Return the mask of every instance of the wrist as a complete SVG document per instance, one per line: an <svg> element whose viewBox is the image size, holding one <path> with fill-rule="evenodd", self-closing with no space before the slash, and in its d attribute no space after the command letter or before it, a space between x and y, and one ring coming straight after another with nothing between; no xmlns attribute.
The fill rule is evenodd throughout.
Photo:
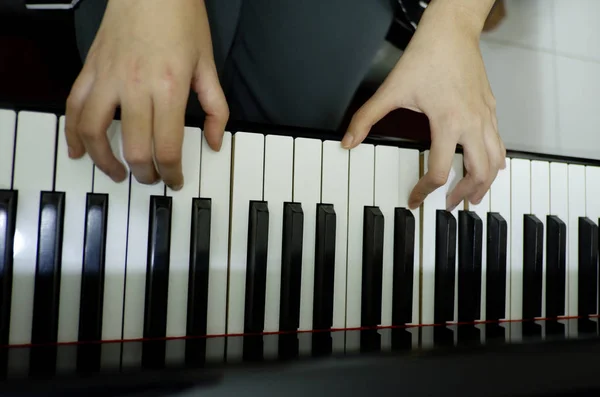
<svg viewBox="0 0 600 397"><path fill-rule="evenodd" d="M478 38L483 30L487 18L496 0L432 0L425 11L421 20L419 26L430 24L440 25L445 21Z"/></svg>

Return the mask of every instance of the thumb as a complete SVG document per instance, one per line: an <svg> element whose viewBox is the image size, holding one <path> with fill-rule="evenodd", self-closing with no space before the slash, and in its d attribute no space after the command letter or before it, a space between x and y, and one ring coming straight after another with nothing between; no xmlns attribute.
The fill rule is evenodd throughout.
<svg viewBox="0 0 600 397"><path fill-rule="evenodd" d="M204 129L204 135L210 148L218 152L220 150L224 133L229 117L229 108L214 65L214 61L209 62L201 60L197 65L194 78L194 89L198 96L198 99L205 114Z"/></svg>
<svg viewBox="0 0 600 397"><path fill-rule="evenodd" d="M342 148L351 149L359 145L367 136L373 126L391 111L396 108L391 98L382 91L377 91L368 101L363 104L353 116L349 125L347 131L342 140Z"/></svg>

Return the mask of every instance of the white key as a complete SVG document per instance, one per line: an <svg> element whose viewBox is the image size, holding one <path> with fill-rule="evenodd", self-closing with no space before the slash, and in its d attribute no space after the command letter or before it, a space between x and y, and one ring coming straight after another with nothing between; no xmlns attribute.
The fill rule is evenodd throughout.
<svg viewBox="0 0 600 397"><path fill-rule="evenodd" d="M550 213L550 166L548 162L538 161L531 161L531 214L535 215L543 224L543 249L542 254L543 262L542 267L543 271L542 286L542 316L545 312L545 294L547 258L546 257L546 243L547 225L546 218Z"/></svg>
<svg viewBox="0 0 600 397"><path fill-rule="evenodd" d="M19 196L14 247L14 266L10 325L9 344L29 344L31 340L31 334L36 263L40 191L51 191L53 187L55 152L55 143L57 120L56 115L30 112L19 112L17 129L14 171L14 181L13 188L19 192Z"/></svg>
<svg viewBox="0 0 600 397"><path fill-rule="evenodd" d="M292 137L269 135L265 139L264 184L264 200L268 202L269 214L269 227L265 306L265 319L264 328L265 332L274 332L279 330L281 272L283 225L283 203L292 201L292 183L294 152L294 142Z"/></svg>
<svg viewBox="0 0 600 397"><path fill-rule="evenodd" d="M394 271L394 220L395 208L400 207L400 171L401 167L400 160L400 149L390 146L377 146L375 149L375 168L374 205L379 207L384 217L383 271L382 274L382 303L381 326L392 326L393 289Z"/></svg>
<svg viewBox="0 0 600 397"><path fill-rule="evenodd" d="M585 215L594 223L598 225L600 217L600 167L594 166L586 166L585 171L586 189L585 187L586 199L586 208ZM599 309L597 307L597 311L593 314L597 314Z"/></svg>
<svg viewBox="0 0 600 397"><path fill-rule="evenodd" d="M508 157L506 160L506 169L500 170L490 189L490 211L498 213L503 217L507 224L506 271L506 288L505 319L509 319L510 313L511 296L510 291L511 269L511 188L511 161Z"/></svg>
<svg viewBox="0 0 600 397"><path fill-rule="evenodd" d="M193 198L198 197L200 189L200 176L202 131L198 128L184 127L184 139L182 149L182 168L184 176L184 184L182 189L176 192L167 187L167 195L172 197L171 230L171 244L169 270L169 280L167 310L167 322L166 337L173 337L186 336L189 264L190 258L190 237L191 233L190 220Z"/></svg>
<svg viewBox="0 0 600 397"><path fill-rule="evenodd" d="M92 161L88 154L77 160L73 160L68 157L68 149L64 134L65 124L65 117L61 116L59 120L59 130L57 146L55 190L65 193L65 208L64 219L60 293L58 335L58 342L73 342L78 340L81 279L83 268L84 237L86 220L86 194L92 191L94 166Z"/></svg>
<svg viewBox="0 0 600 397"><path fill-rule="evenodd" d="M225 132L223 138L220 151L216 152L209 147L205 139L202 140L202 149L200 187L200 196L204 198L211 198L211 237L210 246L208 300L207 315L207 334L212 335L221 335L226 333L227 299L227 272L229 253L229 227L230 181L232 137L230 132ZM215 344L211 342L211 346Z"/></svg>
<svg viewBox="0 0 600 397"><path fill-rule="evenodd" d="M458 234L459 211L465 209L465 202L463 201L456 206L451 212L456 220L456 231L455 260L455 277L454 310L454 322L458 322L458 268L459 264L458 259L458 245L459 241ZM446 195L450 194L462 178L464 173L463 158L462 154L455 154L453 160L447 184L447 191ZM456 338L456 332L454 334Z"/></svg>
<svg viewBox="0 0 600 397"><path fill-rule="evenodd" d="M434 324L435 280L436 228L436 210L446 210L446 197L463 177L463 166L462 155L455 154L453 160L452 166L445 185L437 189L427 196L423 204L423 213L422 250L422 291L422 317L421 322L426 325ZM425 151L423 155L424 175L427 171L430 151ZM464 207L464 202L462 202L451 212L457 221L457 227L456 231L458 232L458 211ZM455 312L454 316L456 319L457 313L457 294L455 293ZM456 267L455 278L457 285L457 269ZM456 255L456 261L458 261L458 255ZM456 243L458 246L458 237Z"/></svg>
<svg viewBox="0 0 600 397"><path fill-rule="evenodd" d="M401 148L399 156L399 200L398 207L408 208L408 201L410 194L420 178L420 154L418 150L412 149ZM421 214L420 207L411 211L414 217L415 225L414 258L413 285L413 307L412 311L413 315L411 324L418 324L420 320L420 259L421 235L420 231L421 227Z"/></svg>
<svg viewBox="0 0 600 397"><path fill-rule="evenodd" d="M16 121L16 113L13 111L0 109L0 189L10 189L12 180L13 162L14 145Z"/></svg>
<svg viewBox="0 0 600 397"><path fill-rule="evenodd" d="M322 145L321 140L297 138L294 144L294 173L293 200L302 204L304 216L303 238L302 271L301 281L300 330L312 330L313 311L314 281L316 226L316 207L321 197L321 167Z"/></svg>
<svg viewBox="0 0 600 397"><path fill-rule="evenodd" d="M566 225L566 262L568 265L569 251L569 237L570 231L568 226L569 218L569 199L568 201L569 190L564 188L568 186L568 165L565 163L552 162L550 165L550 212L551 214L559 217ZM564 314L568 314L568 270L566 269L565 280L565 308Z"/></svg>
<svg viewBox="0 0 600 397"><path fill-rule="evenodd" d="M362 264L364 206L373 206L374 191L375 151L373 145L362 144L350 151L349 193L348 208L348 236L347 279L347 303L346 328L361 327Z"/></svg>
<svg viewBox="0 0 600 397"><path fill-rule="evenodd" d="M348 182L349 162L349 151L342 148L338 141L325 141L323 143L321 204L333 204L336 215L336 239L334 285L333 318L332 329L340 329L345 327L346 305L346 259L347 237Z"/></svg>
<svg viewBox="0 0 600 397"><path fill-rule="evenodd" d="M568 164L568 192L569 216L567 226L569 231L568 236L567 247L568 257L567 262L568 284L569 297L568 301L569 307L568 316L578 316L578 255L579 235L578 230L579 226L579 217L585 216L584 212L586 208L586 193L585 195L586 182L585 167L581 165Z"/></svg>
<svg viewBox="0 0 600 397"><path fill-rule="evenodd" d="M529 160L521 159L511 159L511 225L512 229L511 238L511 281L510 285L511 297L510 320L517 320L522 319L523 289L523 255L524 249L523 244L524 228L523 215L531 213L531 165Z"/></svg>
<svg viewBox="0 0 600 397"><path fill-rule="evenodd" d="M150 197L154 195L164 195L165 186L162 181L154 185L146 185L138 182L132 174L130 186L128 235L127 242L127 254L123 334L123 339L137 339L143 337L145 305L146 277L149 221Z"/></svg>
<svg viewBox="0 0 600 397"><path fill-rule="evenodd" d="M123 319L123 304L124 298L128 216L130 178L129 173L124 181L116 183L95 166L93 193L107 194L109 199L108 209L106 239L104 299L103 305L102 340L118 340L122 339ZM122 134L120 121L113 121L107 132L111 144L111 148L117 159L127 166L122 157Z"/></svg>
<svg viewBox="0 0 600 397"><path fill-rule="evenodd" d="M482 258L481 263L482 269L481 276L481 291L480 314L480 320L485 320L486 306L486 297L487 253L487 215L490 210L490 192L488 190L479 204L469 204L469 209L478 215L482 222Z"/></svg>
<svg viewBox="0 0 600 397"><path fill-rule="evenodd" d="M263 180L264 136L260 134L237 132L233 138L233 147L232 194L230 244L228 321L228 334L239 334L244 332L245 294L249 206L250 200L263 200Z"/></svg>

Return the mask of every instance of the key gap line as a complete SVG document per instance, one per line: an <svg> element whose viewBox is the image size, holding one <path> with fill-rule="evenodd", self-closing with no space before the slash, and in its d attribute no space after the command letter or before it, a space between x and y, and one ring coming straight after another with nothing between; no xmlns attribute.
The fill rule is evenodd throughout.
<svg viewBox="0 0 600 397"><path fill-rule="evenodd" d="M129 245L129 238L131 207L131 201L132 179L132 175L130 171L129 175L128 192L128 199L127 212L128 216L126 229L127 241L125 248L124 258L125 260L124 274L123 289L122 307L121 320L121 338L124 339L125 310L126 304L127 278L128 257ZM123 349L121 349L119 364L122 368L123 362Z"/></svg>
<svg viewBox="0 0 600 397"><path fill-rule="evenodd" d="M229 314L228 316L230 299L230 285L231 263L231 235L232 225L233 193L235 174L234 170L235 156L235 149L236 141L235 133L232 133L231 139L230 158L230 172L229 177L230 181L229 188L229 200L228 235L228 249L227 262L226 281L227 279L226 288L226 293L225 300L226 304L225 323L225 331L227 332L229 324ZM223 351L225 363L227 362L228 346L228 340L225 340Z"/></svg>
<svg viewBox="0 0 600 397"><path fill-rule="evenodd" d="M17 138L18 138L17 134L19 122L19 117L20 113L19 112L15 112L15 121L13 131L13 139L12 158L11 171L10 190L14 190L15 168L16 160L16 156Z"/></svg>

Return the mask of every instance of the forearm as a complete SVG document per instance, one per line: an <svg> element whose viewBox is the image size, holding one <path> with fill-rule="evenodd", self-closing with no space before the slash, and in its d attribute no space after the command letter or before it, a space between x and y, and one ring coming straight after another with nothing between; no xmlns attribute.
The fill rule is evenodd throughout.
<svg viewBox="0 0 600 397"><path fill-rule="evenodd" d="M453 23L457 23L467 29L471 30L475 35L479 36L483 29L486 20L496 0L432 0L424 13L419 25L438 24L445 20Z"/></svg>

